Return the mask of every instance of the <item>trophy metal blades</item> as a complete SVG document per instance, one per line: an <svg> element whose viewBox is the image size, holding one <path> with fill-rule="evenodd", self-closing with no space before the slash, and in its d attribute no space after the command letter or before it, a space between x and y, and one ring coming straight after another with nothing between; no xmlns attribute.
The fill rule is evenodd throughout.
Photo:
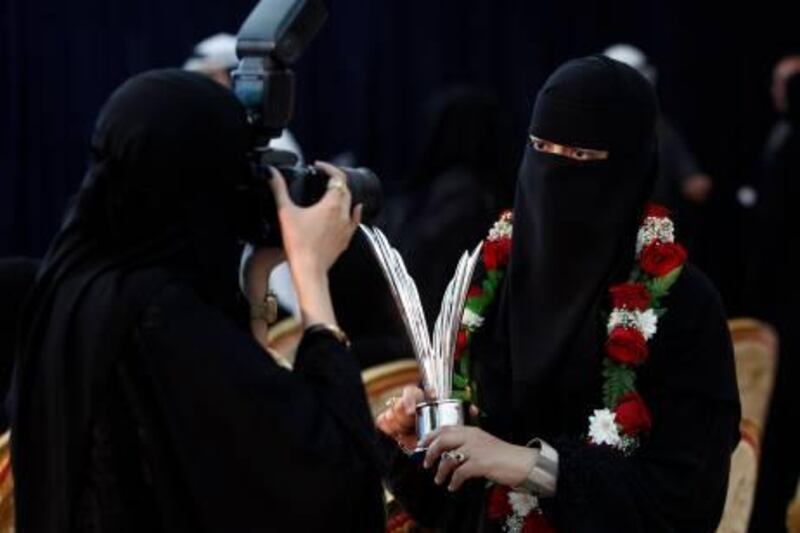
<svg viewBox="0 0 800 533"><path fill-rule="evenodd" d="M370 229L362 225L362 229L384 273L410 339L420 368L426 401L417 405L417 436L420 441L429 433L439 427L450 425L464 425L465 418L463 401L452 398L452 380L456 343L469 287L482 245L478 245L471 254L464 252L457 265L454 276L449 283L442 300L440 311L434 326L433 336L431 337L416 285L408 272L401 256L390 244L382 232L375 228Z"/></svg>

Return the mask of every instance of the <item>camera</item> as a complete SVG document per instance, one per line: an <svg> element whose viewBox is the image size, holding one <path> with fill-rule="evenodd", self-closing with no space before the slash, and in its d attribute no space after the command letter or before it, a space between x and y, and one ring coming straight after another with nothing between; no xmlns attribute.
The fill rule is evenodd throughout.
<svg viewBox="0 0 800 533"><path fill-rule="evenodd" d="M233 91L245 108L253 139L250 156L253 180L247 187L248 208L245 209L253 220L246 224L244 239L255 244L266 245L280 245L280 235L274 203L266 181L270 176L269 167L276 167L286 178L290 196L298 205L309 206L317 202L326 193L328 176L315 168L298 166L296 156L292 153L269 148L270 141L280 136L290 121L293 113L295 88L295 77L290 67L296 62L324 24L327 17L327 9L321 0L261 0L246 19L237 36L237 55L240 61L238 67L231 73ZM368 223L374 220L381 208L382 196L380 183L375 174L366 168L342 168L347 176L353 205L363 204L363 221Z"/></svg>

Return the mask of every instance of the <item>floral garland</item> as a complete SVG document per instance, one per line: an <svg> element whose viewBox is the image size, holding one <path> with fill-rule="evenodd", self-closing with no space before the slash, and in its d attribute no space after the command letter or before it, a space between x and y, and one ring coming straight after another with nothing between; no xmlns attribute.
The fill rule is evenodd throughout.
<svg viewBox="0 0 800 533"><path fill-rule="evenodd" d="M477 386L471 375L469 345L473 335L483 325L485 312L494 301L510 257L513 215L511 211L505 211L491 229L482 249L481 262L482 268L477 270L467 296L461 325L458 334L454 356L453 389L454 397L477 405Z"/></svg>
<svg viewBox="0 0 800 533"><path fill-rule="evenodd" d="M661 302L679 277L687 258L686 250L675 241L673 224L666 209L660 206L649 205L637 236L636 249L638 264L634 269L629 282L612 286L609 290L612 308L607 324L608 338L605 345L603 396L604 408L596 410L589 418L589 441L593 444L606 444L628 454L638 448L640 436L650 430L652 421L649 409L635 387L636 369L646 362L649 356L648 343L657 332L658 320L666 311Z"/></svg>
<svg viewBox="0 0 800 533"><path fill-rule="evenodd" d="M657 332L659 319L666 311L661 302L679 277L687 258L686 250L675 241L674 225L666 208L652 204L646 207L644 219L637 234L636 251L637 262L628 282L611 286L609 292L612 309L607 322L608 337L604 346L605 356L603 363L603 408L594 410L588 421L588 442L593 445L608 445L628 455L638 448L641 437L651 429L652 421L650 411L636 388L636 371L649 357L648 343ZM477 388L470 376L470 340L484 322L484 314L495 298L509 260L513 228L512 212L505 212L491 230L484 244L482 259L484 271L477 276L468 295L455 353L454 389L457 397L477 404ZM489 493L488 518L497 521L504 520L504 530L511 532L549 532L555 530L547 520L534 496L517 493L506 487L495 485Z"/></svg>

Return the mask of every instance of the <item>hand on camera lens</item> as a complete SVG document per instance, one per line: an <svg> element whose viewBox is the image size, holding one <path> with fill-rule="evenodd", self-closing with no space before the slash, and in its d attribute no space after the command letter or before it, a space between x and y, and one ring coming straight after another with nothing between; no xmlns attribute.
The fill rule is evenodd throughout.
<svg viewBox="0 0 800 533"><path fill-rule="evenodd" d="M276 169L272 169L272 177L270 184L277 207L285 251L293 271L315 276L320 276L325 274L348 245L353 234L360 222L362 207L358 205L351 215L351 197L345 173L332 165L319 162L315 166L329 176L329 187L325 195L315 204L306 208L297 206L290 198L284 178Z"/></svg>

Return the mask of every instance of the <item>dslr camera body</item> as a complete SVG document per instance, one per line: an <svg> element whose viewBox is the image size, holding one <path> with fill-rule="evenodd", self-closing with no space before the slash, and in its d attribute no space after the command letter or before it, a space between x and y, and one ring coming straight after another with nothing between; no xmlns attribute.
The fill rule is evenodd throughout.
<svg viewBox="0 0 800 533"><path fill-rule="evenodd" d="M270 167L276 167L286 178L290 196L300 206L314 205L327 191L328 176L314 167L297 166L297 157L293 153L269 148L270 141L280 136L291 120L294 107L295 77L291 67L299 58L324 24L327 17L327 9L321 0L260 0L242 26L237 36L237 55L240 61L238 67L231 73L233 91L246 110L248 122L252 130L253 146L250 156L253 180L247 187L246 195L250 201L255 201L256 222L249 224L244 239L255 244L275 246L280 245L280 234L275 206L267 181L270 175ZM380 182L373 172L365 168L342 168L347 176L353 205L363 204L363 220L368 223L374 219L380 210L382 201Z"/></svg>

